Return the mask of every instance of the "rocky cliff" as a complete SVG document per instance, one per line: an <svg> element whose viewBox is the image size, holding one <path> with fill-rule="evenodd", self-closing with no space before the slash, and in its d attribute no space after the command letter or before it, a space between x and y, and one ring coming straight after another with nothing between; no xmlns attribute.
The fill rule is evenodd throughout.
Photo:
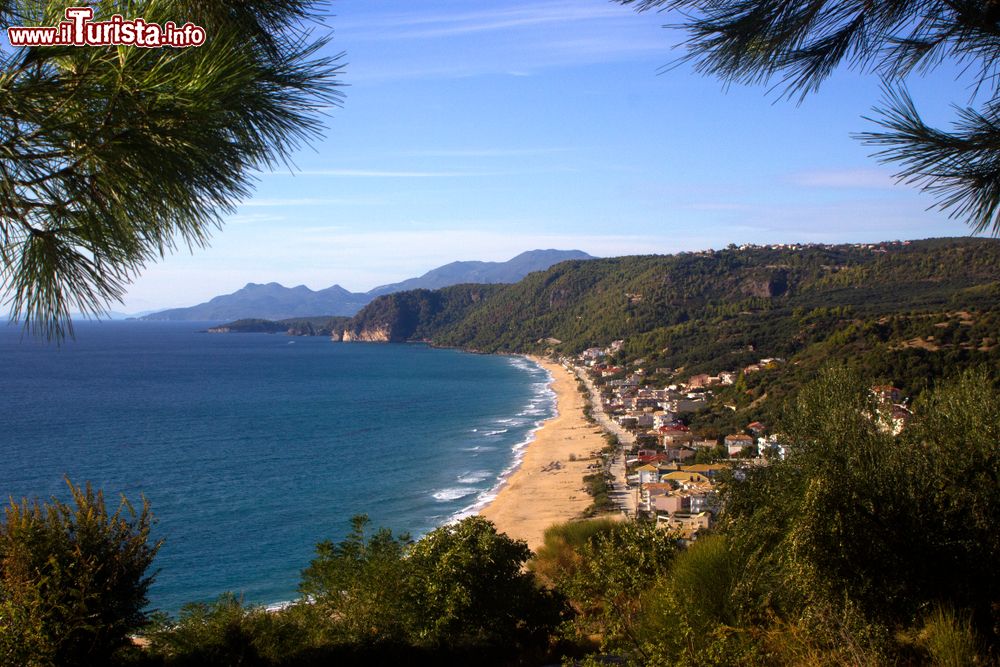
<svg viewBox="0 0 1000 667"><path fill-rule="evenodd" d="M384 326L378 327L370 327L372 328L361 327L356 330L352 329L342 330L339 334L336 332L330 337L334 340L338 340L342 342L363 342L374 343L402 342L406 339L394 338L389 327Z"/></svg>

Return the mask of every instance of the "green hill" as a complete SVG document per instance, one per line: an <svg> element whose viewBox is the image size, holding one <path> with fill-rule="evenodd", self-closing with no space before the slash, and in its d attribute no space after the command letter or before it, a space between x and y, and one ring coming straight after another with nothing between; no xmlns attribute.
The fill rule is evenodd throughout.
<svg viewBox="0 0 1000 667"><path fill-rule="evenodd" d="M459 286L436 291L418 290L378 298L352 319L346 329L354 340L421 340L485 352L552 352L569 355L617 340L625 340L616 362L643 362L649 383L683 379L693 374L736 371L765 357L786 359L781 369L748 375L749 394L731 397L734 405L750 403L768 393L771 406L826 363L840 361L917 395L946 369L982 364L1000 368L1000 240L967 238L857 245L731 248L719 251L564 262L528 276L517 284L498 286Z"/></svg>

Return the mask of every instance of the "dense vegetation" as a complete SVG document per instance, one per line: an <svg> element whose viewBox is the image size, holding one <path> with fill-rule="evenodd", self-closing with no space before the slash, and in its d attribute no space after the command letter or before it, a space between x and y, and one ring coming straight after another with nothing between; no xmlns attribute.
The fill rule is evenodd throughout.
<svg viewBox="0 0 1000 667"><path fill-rule="evenodd" d="M127 635L148 621L143 610L148 603L146 594L153 577L147 572L160 545L150 541L151 516L146 503L138 514L124 498L115 512L108 512L102 493L69 485L72 504L56 501L43 506L37 502L10 503L0 524L0 665L28 667L50 665L82 667L108 663L114 654L130 643Z"/></svg>
<svg viewBox="0 0 1000 667"><path fill-rule="evenodd" d="M439 332L457 326L473 309L504 291L506 285L458 285L435 290L420 289L381 296L371 303L349 322L344 330L356 337L367 331L385 331L389 341L398 342L413 340L433 340Z"/></svg>
<svg viewBox="0 0 1000 667"><path fill-rule="evenodd" d="M821 246L796 249L749 248L665 256L641 256L565 262L487 294L482 299L457 301L446 294L440 303L450 309L447 318L440 318L430 295L416 292L393 295L397 300L415 299L427 305L423 311L407 310L407 315L424 315L409 328L422 327L422 336L440 344L467 347L487 352L528 350L551 345L564 354L624 338L644 353L661 351L676 366L704 365L744 348L750 361L770 352L784 357L808 343L798 337L820 328L815 318L836 313L843 319L871 319L893 314L971 309L988 310L1000 307L1000 242L983 239L941 239L877 247ZM391 322L392 302L375 301L351 322L354 329ZM795 322L812 314L813 320Z"/></svg>
<svg viewBox="0 0 1000 667"><path fill-rule="evenodd" d="M340 333L349 322L351 318L340 316L330 317L292 318L277 321L257 318L237 320L208 330L213 333L282 333L299 336L329 336Z"/></svg>

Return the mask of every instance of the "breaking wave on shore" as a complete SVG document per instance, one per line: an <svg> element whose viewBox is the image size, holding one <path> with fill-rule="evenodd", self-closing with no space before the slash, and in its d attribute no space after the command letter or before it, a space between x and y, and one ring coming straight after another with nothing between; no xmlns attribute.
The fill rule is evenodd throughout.
<svg viewBox="0 0 1000 667"><path fill-rule="evenodd" d="M499 474L492 476L488 473L484 475L464 474L459 477L459 481L466 480L469 485L491 482L488 488L480 489L472 502L450 516L445 523L452 523L476 514L493 501L510 476L517 470L523 459L526 448L534 439L536 433L546 421L556 415L556 393L551 389L552 376L547 370L526 357L510 357L509 362L511 366L539 378L531 383L532 393L531 397L521 410L512 417L497 419L495 423L507 425L507 428L486 431L483 435L505 435L514 430L513 436L518 438L509 446L512 456L510 462Z"/></svg>

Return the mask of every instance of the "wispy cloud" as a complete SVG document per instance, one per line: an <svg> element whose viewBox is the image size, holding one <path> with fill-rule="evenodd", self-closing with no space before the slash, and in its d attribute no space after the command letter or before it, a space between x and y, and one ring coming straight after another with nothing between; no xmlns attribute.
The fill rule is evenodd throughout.
<svg viewBox="0 0 1000 667"><path fill-rule="evenodd" d="M460 171L435 171L360 169L320 169L316 170L304 170L292 173L282 172L274 172L275 175L340 177L357 178L400 178L404 179L421 178L444 178L483 175L489 175L476 172Z"/></svg>
<svg viewBox="0 0 1000 667"><path fill-rule="evenodd" d="M570 148L466 148L462 149L419 149L401 152L397 155L408 157L481 158L527 157L559 154L569 152Z"/></svg>
<svg viewBox="0 0 1000 667"><path fill-rule="evenodd" d="M686 210L718 212L733 211L745 211L753 209L749 204L729 202L696 202L698 203L685 204L680 207Z"/></svg>
<svg viewBox="0 0 1000 667"><path fill-rule="evenodd" d="M881 190L899 188L891 173L874 169L841 169L839 170L825 170L804 172L791 175L789 180L794 184L808 187L841 189L876 189Z"/></svg>
<svg viewBox="0 0 1000 667"><path fill-rule="evenodd" d="M248 214L237 214L224 217L226 225L243 225L260 224L280 222L285 219L281 216L271 214L253 213ZM246 204L242 204L239 206L246 206Z"/></svg>
<svg viewBox="0 0 1000 667"><path fill-rule="evenodd" d="M629 8L596 0L541 0L534 2L471 10L457 2L447 4L454 10L428 13L421 9L338 23L338 33L354 56L350 76L353 83L422 79L458 79L483 75L531 76L540 70L649 57L659 60L665 59L671 41L663 33L659 20L637 15ZM461 57L441 58L449 41L460 43L463 48Z"/></svg>
<svg viewBox="0 0 1000 667"><path fill-rule="evenodd" d="M374 199L350 198L256 198L240 204L241 208L274 208L320 206L347 205L357 205L375 203Z"/></svg>
<svg viewBox="0 0 1000 667"><path fill-rule="evenodd" d="M561 25L583 21L604 20L625 15L627 11L609 4L590 4L561 0L484 10L428 14L424 12L408 12L380 16L377 23L348 21L338 24L338 29L346 34L371 39L432 39L545 25L557 23Z"/></svg>
<svg viewBox="0 0 1000 667"><path fill-rule="evenodd" d="M534 233L526 229L484 229L487 225L495 227L496 221L474 221L470 220L444 227L401 230L381 230L369 232L341 231L318 228L305 229L293 239L288 239L289 247L283 249L305 261L312 257L344 267L344 274L352 273L356 276L376 271L385 276L379 283L412 277L442 264L457 260L477 260L504 261L528 249L541 248L580 249L597 256L608 256L651 251L654 247L663 249L664 239L654 235L624 234Z"/></svg>
<svg viewBox="0 0 1000 667"><path fill-rule="evenodd" d="M287 172L273 172L265 175L276 176L336 177L343 178L382 179L423 179L446 178L470 178L516 176L549 173L573 173L579 170L574 167L562 166L543 166L529 165L524 167L513 167L509 169L495 170L462 169L427 171L423 170L363 169L344 168L322 169L309 169L291 173Z"/></svg>

